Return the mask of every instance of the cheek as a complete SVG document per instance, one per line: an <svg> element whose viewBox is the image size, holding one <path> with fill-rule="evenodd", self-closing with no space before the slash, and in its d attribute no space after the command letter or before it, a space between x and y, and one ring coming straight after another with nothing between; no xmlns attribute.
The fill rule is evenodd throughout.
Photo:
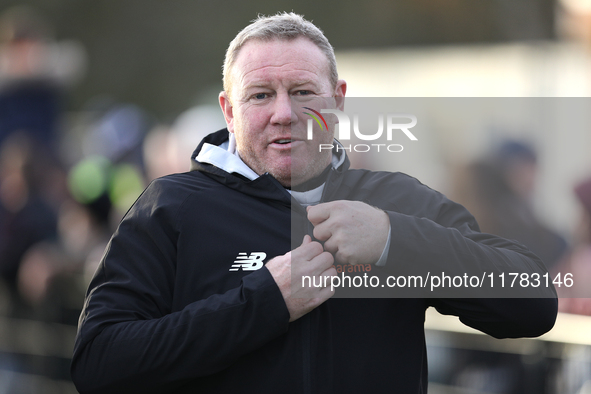
<svg viewBox="0 0 591 394"><path fill-rule="evenodd" d="M242 131L246 131L247 133L262 132L266 124L268 119L265 114L261 109L254 107L250 107L240 112L236 118L236 128Z"/></svg>
<svg viewBox="0 0 591 394"><path fill-rule="evenodd" d="M331 144L333 140L333 134L329 132L325 130L326 131L320 132L322 133L317 133L317 137L313 139L317 140L317 144Z"/></svg>
<svg viewBox="0 0 591 394"><path fill-rule="evenodd" d="M235 136L238 148L242 152L252 152L258 149L261 140L264 136L262 130L256 122L257 119L252 117L241 117L239 121L236 122L235 127Z"/></svg>

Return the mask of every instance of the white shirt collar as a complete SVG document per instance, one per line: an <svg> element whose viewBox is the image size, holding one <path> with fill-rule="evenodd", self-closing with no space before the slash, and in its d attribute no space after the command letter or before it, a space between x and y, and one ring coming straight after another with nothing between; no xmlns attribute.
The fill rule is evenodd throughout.
<svg viewBox="0 0 591 394"><path fill-rule="evenodd" d="M254 180L260 176L244 163L240 157L236 148L236 141L233 133L229 133L229 140L218 146L213 145L208 143L204 143L202 149L195 159L200 162L211 164L229 173L237 173L245 177L250 180ZM317 204L321 201L324 185L323 184L316 188L305 192L300 192L288 190L296 200L304 207ZM344 162L345 156L344 152L339 156L333 154L332 161L332 165L335 169Z"/></svg>
<svg viewBox="0 0 591 394"><path fill-rule="evenodd" d="M234 135L230 133L229 141L219 146L213 145L205 142L201 150L195 159L196 160L203 163L209 163L229 173L237 173L245 177L250 180L253 180L259 177L255 172L242 161L237 152Z"/></svg>

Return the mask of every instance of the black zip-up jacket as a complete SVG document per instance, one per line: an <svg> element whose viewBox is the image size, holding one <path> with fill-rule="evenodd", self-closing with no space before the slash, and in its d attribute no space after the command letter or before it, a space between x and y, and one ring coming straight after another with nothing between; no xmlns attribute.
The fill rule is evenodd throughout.
<svg viewBox="0 0 591 394"><path fill-rule="evenodd" d="M291 238L300 240L310 227L303 209L273 177L266 174L253 181L194 160L194 170L154 180L126 215L111 240L89 288L80 321L72 365L72 377L80 393L425 393L427 389L427 365L424 332L425 309L434 305L441 313L457 315L466 324L498 338L542 335L554 325L557 307L553 288L535 290L540 298L514 299L474 299L396 298L352 299L332 298L292 324L280 291L266 267L251 271L232 266L254 253L265 253L265 262L292 249ZM322 201L343 199L364 201L387 211L391 224L391 240L386 270L423 265L428 270L447 263L451 269L477 266L484 270L507 269L517 272L546 272L538 258L518 244L478 232L474 218L462 207L404 174L349 170L347 161L329 173ZM219 146L227 137L226 129L208 136L206 141Z"/></svg>

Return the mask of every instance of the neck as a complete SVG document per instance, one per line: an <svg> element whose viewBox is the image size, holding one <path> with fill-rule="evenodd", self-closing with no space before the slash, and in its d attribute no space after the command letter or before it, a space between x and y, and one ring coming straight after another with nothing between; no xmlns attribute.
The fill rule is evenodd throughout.
<svg viewBox="0 0 591 394"><path fill-rule="evenodd" d="M325 182L332 167L330 163L320 174L315 177L310 179L291 188L292 190L302 192L308 191L317 188Z"/></svg>

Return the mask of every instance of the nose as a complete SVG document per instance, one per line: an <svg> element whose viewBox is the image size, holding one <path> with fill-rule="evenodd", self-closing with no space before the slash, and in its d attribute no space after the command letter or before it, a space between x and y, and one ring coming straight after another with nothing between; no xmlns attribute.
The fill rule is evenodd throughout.
<svg viewBox="0 0 591 394"><path fill-rule="evenodd" d="M273 114L271 118L271 123L280 125L284 126L288 126L297 121L297 116L292 109L292 103L291 98L289 94L285 93L286 94L278 94L275 101Z"/></svg>

